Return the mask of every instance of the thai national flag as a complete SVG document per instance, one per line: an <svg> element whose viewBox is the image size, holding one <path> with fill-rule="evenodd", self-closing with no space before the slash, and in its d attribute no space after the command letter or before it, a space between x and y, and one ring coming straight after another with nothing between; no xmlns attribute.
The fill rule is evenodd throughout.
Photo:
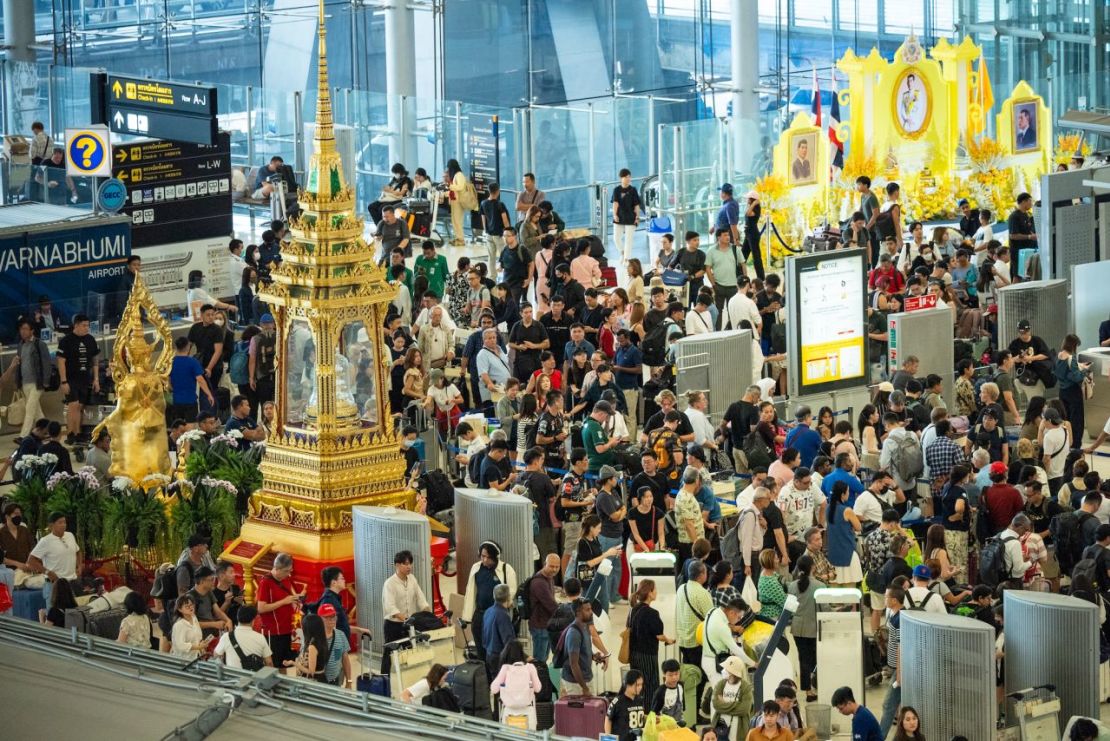
<svg viewBox="0 0 1110 741"><path fill-rule="evenodd" d="M821 104L820 89L816 69L814 66L813 71L813 90L811 111L813 116L815 126L821 128Z"/></svg>
<svg viewBox="0 0 1110 741"><path fill-rule="evenodd" d="M844 160L844 146L842 141L840 141L836 130L839 126L840 122L840 110L838 98L838 92L834 87L828 126L828 137L834 150L833 160L830 166L838 171L843 170Z"/></svg>

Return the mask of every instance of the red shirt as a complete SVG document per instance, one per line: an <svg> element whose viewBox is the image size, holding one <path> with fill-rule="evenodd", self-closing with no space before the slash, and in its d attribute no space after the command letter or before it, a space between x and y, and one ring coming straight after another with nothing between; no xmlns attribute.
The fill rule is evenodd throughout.
<svg viewBox="0 0 1110 741"><path fill-rule="evenodd" d="M552 384L552 390L562 390L562 375L560 370L554 369L549 376ZM537 378L544 374L543 369L534 371L533 378ZM544 401L539 399L541 407L544 405Z"/></svg>
<svg viewBox="0 0 1110 741"><path fill-rule="evenodd" d="M1016 488L1006 483L993 484L983 491L981 497L986 505L988 518L991 524L993 531L998 532L1009 526L1014 516L1023 511L1023 501L1019 492Z"/></svg>
<svg viewBox="0 0 1110 741"><path fill-rule="evenodd" d="M293 621L295 614L295 607L291 604L286 604L272 611L260 615L262 628L265 633L276 635L288 635L293 633ZM293 593L293 584L288 580L281 582L277 581L269 572L260 580L256 602L276 603Z"/></svg>
<svg viewBox="0 0 1110 741"><path fill-rule="evenodd" d="M885 277L890 278L891 282L887 289L892 293L901 293L905 285L905 279L900 271L892 266L889 270L883 270L880 268L876 268L871 271L868 284L870 290L876 290L879 279Z"/></svg>

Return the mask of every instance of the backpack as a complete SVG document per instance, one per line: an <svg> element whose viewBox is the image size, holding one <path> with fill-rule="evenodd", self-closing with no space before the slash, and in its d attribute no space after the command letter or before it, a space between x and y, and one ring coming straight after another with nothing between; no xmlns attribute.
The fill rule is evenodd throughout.
<svg viewBox="0 0 1110 741"><path fill-rule="evenodd" d="M553 653L552 666L558 669L562 669L565 665L568 658L568 653L566 647L566 640L570 630L574 629L573 620L561 633L557 642ZM591 637L587 634L583 634L583 643L588 644Z"/></svg>
<svg viewBox="0 0 1110 741"><path fill-rule="evenodd" d="M500 693L502 704L508 708L519 708L532 706L534 699L534 695L531 683L531 674L528 663L511 664L506 667L506 675Z"/></svg>
<svg viewBox="0 0 1110 741"><path fill-rule="evenodd" d="M228 633L229 641L240 661L241 667L245 670L254 672L262 670L265 665L263 658L259 655L253 654L248 655L244 653L236 638L234 629Z"/></svg>
<svg viewBox="0 0 1110 741"><path fill-rule="evenodd" d="M739 533L741 524L745 514L752 510L746 509L740 513L735 525L720 539L720 550L722 560L730 563L735 571L741 567L741 559L739 539Z"/></svg>
<svg viewBox="0 0 1110 741"><path fill-rule="evenodd" d="M924 611L931 598L937 596L936 593L930 590L920 603L916 603L907 591L906 598L909 602L909 607L904 609L911 611Z"/></svg>
<svg viewBox="0 0 1110 741"><path fill-rule="evenodd" d="M230 380L235 384L240 386L244 386L250 383L249 368L249 349L250 341L240 341L235 344L235 348L230 360L229 367Z"/></svg>
<svg viewBox="0 0 1110 741"><path fill-rule="evenodd" d="M901 481L914 481L924 470L924 465L922 449L915 435L909 433L894 438L895 445L891 453L891 464Z"/></svg>
<svg viewBox="0 0 1110 741"><path fill-rule="evenodd" d="M574 622L574 614L572 605L569 603L564 603L559 605L549 621L547 627L551 645L557 645L563 631Z"/></svg>
<svg viewBox="0 0 1110 741"><path fill-rule="evenodd" d="M1070 574L1081 560L1084 547L1082 532L1082 526L1086 519L1095 516L1087 512L1064 512L1053 517L1049 529L1056 546L1056 554L1062 573Z"/></svg>
<svg viewBox="0 0 1110 741"><path fill-rule="evenodd" d="M672 319L667 318L650 329L641 341L640 346L644 363L650 366L663 366L666 361L667 338L672 326L676 326Z"/></svg>
<svg viewBox="0 0 1110 741"><path fill-rule="evenodd" d="M980 551L979 558L979 571L980 583L993 588L1004 582L1013 579L1010 575L1010 566L1006 554L1006 543L1017 539L1013 537L1004 538L999 536L987 539Z"/></svg>
<svg viewBox="0 0 1110 741"><path fill-rule="evenodd" d="M480 486L480 481L482 464L488 452L488 447L472 455L468 463L468 476L475 486Z"/></svg>
<svg viewBox="0 0 1110 741"><path fill-rule="evenodd" d="M532 612L530 589L533 581L536 577L533 575L523 581L518 587L514 599L514 615L517 620L522 621L528 620L531 616Z"/></svg>
<svg viewBox="0 0 1110 741"><path fill-rule="evenodd" d="M262 333L257 336L256 368L255 371L256 378L263 379L274 375L276 368L276 334L269 335Z"/></svg>
<svg viewBox="0 0 1110 741"><path fill-rule="evenodd" d="M446 712L457 713L463 712L457 698L450 688L445 687L441 687L434 690L422 698L422 705L439 709Z"/></svg>
<svg viewBox="0 0 1110 741"><path fill-rule="evenodd" d="M454 506L455 491L450 479L446 474L438 470L429 470L421 475L427 496L427 510L430 514L449 509Z"/></svg>
<svg viewBox="0 0 1110 741"><path fill-rule="evenodd" d="M894 208L892 207L879 213L876 217L874 228L881 242L883 238L895 236L894 221Z"/></svg>
<svg viewBox="0 0 1110 741"><path fill-rule="evenodd" d="M1102 588L1098 577L1097 561L1092 558L1083 558L1077 562L1071 573L1072 593L1074 597L1076 589L1094 591Z"/></svg>

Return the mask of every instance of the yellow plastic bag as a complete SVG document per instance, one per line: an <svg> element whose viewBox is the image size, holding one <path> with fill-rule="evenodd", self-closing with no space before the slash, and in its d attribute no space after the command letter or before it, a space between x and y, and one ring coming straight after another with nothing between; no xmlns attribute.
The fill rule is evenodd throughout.
<svg viewBox="0 0 1110 741"><path fill-rule="evenodd" d="M667 731L678 729L678 724L672 717L665 715L658 715L651 711L646 717L645 723L642 736L643 741L660 741L661 734Z"/></svg>

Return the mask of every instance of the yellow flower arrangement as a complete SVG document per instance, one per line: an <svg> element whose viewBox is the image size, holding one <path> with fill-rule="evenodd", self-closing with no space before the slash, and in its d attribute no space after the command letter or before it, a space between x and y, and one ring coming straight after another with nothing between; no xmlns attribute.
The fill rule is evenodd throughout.
<svg viewBox="0 0 1110 741"><path fill-rule="evenodd" d="M1084 158L1088 157L1092 151L1090 146L1082 136L1082 134L1061 134L1057 136L1056 146L1053 157L1053 161L1057 164L1067 165L1075 156L1077 149Z"/></svg>
<svg viewBox="0 0 1110 741"><path fill-rule="evenodd" d="M787 206L786 201L789 189L784 178L771 173L756 180L754 190L759 194L768 222L774 224L784 241L793 246L801 243L791 231L790 222L790 210ZM769 262L773 266L780 266L788 252L772 234L767 243L768 236L764 236L763 246L769 244L770 258Z"/></svg>

